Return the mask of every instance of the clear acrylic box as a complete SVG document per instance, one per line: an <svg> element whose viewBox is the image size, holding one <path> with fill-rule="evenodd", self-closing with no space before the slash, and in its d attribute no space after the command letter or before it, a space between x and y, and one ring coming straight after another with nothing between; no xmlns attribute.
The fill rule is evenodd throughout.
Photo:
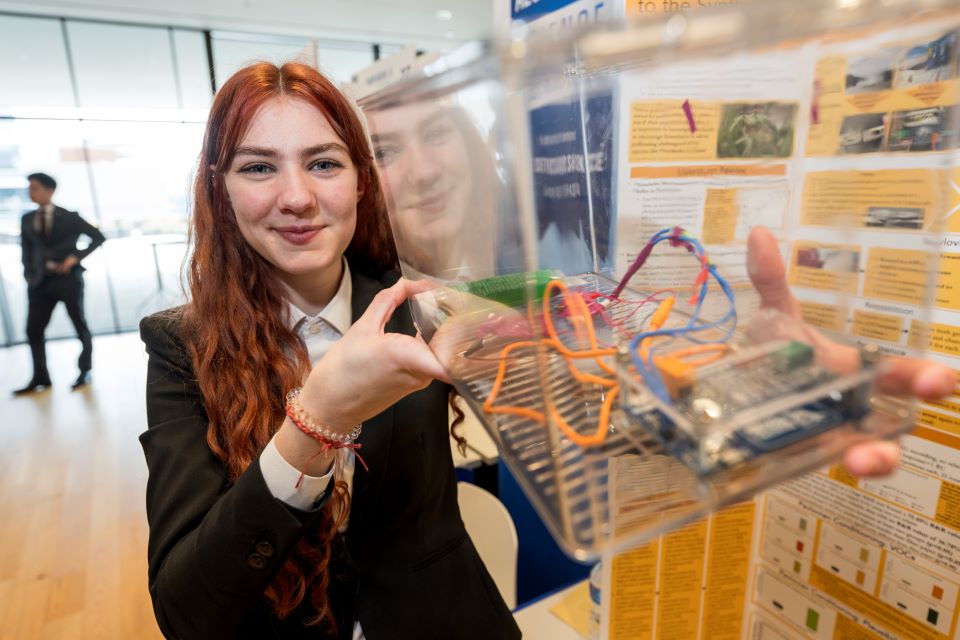
<svg viewBox="0 0 960 640"><path fill-rule="evenodd" d="M900 95L913 84L946 83L943 90L956 93L957 51L954 3L891 0L827 1L749 3L643 23L596 26L564 36L516 30L505 43L469 46L428 66L421 75L363 99L403 271L418 292L410 301L416 324L498 446L502 457L563 549L576 559L593 560L604 548L637 544L779 482L836 461L849 446L870 439L893 438L913 428L913 403L887 394L877 380L886 354L918 355L925 349L927 312L937 294L937 211L947 211L947 172L956 162L960 108L922 109L902 110L880 119L845 112L868 103L863 95ZM929 185L923 207L894 206L897 195L868 199L891 183L885 170L908 176L904 190ZM929 53L918 63L914 46L895 54L882 42L926 42ZM843 70L830 67L847 40L856 39ZM786 302L775 283L786 278L800 302ZM868 45L884 52L888 64L854 51ZM764 300L750 279L751 268L766 285ZM882 310L905 316L895 330ZM760 224L769 227L771 238L749 234ZM779 274L770 252L781 254L786 268Z"/></svg>

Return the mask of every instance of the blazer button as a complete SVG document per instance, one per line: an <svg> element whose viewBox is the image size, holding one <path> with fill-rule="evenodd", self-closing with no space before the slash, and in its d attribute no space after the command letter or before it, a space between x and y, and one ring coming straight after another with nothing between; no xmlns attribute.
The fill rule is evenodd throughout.
<svg viewBox="0 0 960 640"><path fill-rule="evenodd" d="M266 559L261 554L255 553L248 556L247 561L248 566L256 570L261 570L265 568L267 563Z"/></svg>
<svg viewBox="0 0 960 640"><path fill-rule="evenodd" d="M274 553L274 548L272 544L268 542L264 541L256 542L255 549L256 553L266 558L272 557Z"/></svg>

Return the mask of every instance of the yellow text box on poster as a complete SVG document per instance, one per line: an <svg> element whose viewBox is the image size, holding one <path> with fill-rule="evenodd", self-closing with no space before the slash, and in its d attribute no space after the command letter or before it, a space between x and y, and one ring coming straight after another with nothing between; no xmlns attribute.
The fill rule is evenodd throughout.
<svg viewBox="0 0 960 640"><path fill-rule="evenodd" d="M960 451L960 438L949 434L922 426L917 426L911 434L911 435ZM958 419L940 414L936 414L931 421L932 426L943 429L941 420L945 419L954 423L954 429L956 424L960 422ZM920 421L925 424L932 417L924 414L934 414L933 413L922 409L920 417Z"/></svg>
<svg viewBox="0 0 960 640"><path fill-rule="evenodd" d="M740 640L745 599L756 505L751 501L728 508L716 514L712 519L708 552L706 583L701 640Z"/></svg>
<svg viewBox="0 0 960 640"><path fill-rule="evenodd" d="M883 638L862 626L850 618L839 613L836 618L836 623L833 635L831 640L883 640Z"/></svg>
<svg viewBox="0 0 960 640"><path fill-rule="evenodd" d="M939 217L943 175L939 170L907 169L901 170L813 172L806 176L803 192L801 220L802 224L816 226L887 229L899 233L922 230Z"/></svg>
<svg viewBox="0 0 960 640"><path fill-rule="evenodd" d="M815 243L804 241L797 241L794 246L791 263L792 267L789 280L790 284L849 294L856 294L858 285L859 274L860 248L854 245L839 245Z"/></svg>
<svg viewBox="0 0 960 640"><path fill-rule="evenodd" d="M854 313L854 318L852 334L857 336L889 342L899 343L903 329L904 319L901 317L887 314L865 311L858 309Z"/></svg>
<svg viewBox="0 0 960 640"><path fill-rule="evenodd" d="M858 488L859 486L859 481L858 477L851 474L843 464L835 464L830 467L828 475L831 479L851 487Z"/></svg>
<svg viewBox="0 0 960 640"><path fill-rule="evenodd" d="M854 115L866 113L882 113L923 109L941 106L949 106L957 102L960 95L957 80L948 80L929 84L865 93L846 95L844 115Z"/></svg>
<svg viewBox="0 0 960 640"><path fill-rule="evenodd" d="M931 262L929 254L923 251L881 248L870 248L868 253L863 297L902 302L917 305L924 303L928 285Z"/></svg>
<svg viewBox="0 0 960 640"><path fill-rule="evenodd" d="M631 104L631 116L629 158L629 163L670 161L683 160L688 161L717 159L717 141L721 108L720 102L690 101L689 105L695 123L696 131L692 132L681 100L662 100L658 101L638 101Z"/></svg>
<svg viewBox="0 0 960 640"><path fill-rule="evenodd" d="M660 574L658 589L659 597L657 623L657 640L684 640L697 637L701 591L707 536L707 521L703 520L672 533L666 535L661 539Z"/></svg>
<svg viewBox="0 0 960 640"><path fill-rule="evenodd" d="M926 404L931 406L960 414L960 403L953 399L948 398L934 401L928 401ZM956 389L953 395L957 395Z"/></svg>
<svg viewBox="0 0 960 640"><path fill-rule="evenodd" d="M955 529L960 529L960 485L945 480L941 482L941 489L937 504L935 521Z"/></svg>
<svg viewBox="0 0 960 640"><path fill-rule="evenodd" d="M802 319L805 323L825 330L837 332L843 331L845 322L845 314L838 306L804 301L800 303Z"/></svg>
<svg viewBox="0 0 960 640"><path fill-rule="evenodd" d="M955 434L960 435L960 418L950 415L944 414L926 409L921 409L918 413L917 419L921 424ZM914 435L918 435L915 429ZM960 446L956 447L960 452Z"/></svg>
<svg viewBox="0 0 960 640"><path fill-rule="evenodd" d="M883 130L884 141L891 133L889 129L896 113L940 107L949 107L960 101L960 81L953 79L921 85L864 92L847 93L846 85L848 62L845 56L829 56L818 61L815 68L815 85L818 95L815 102L818 114L817 121L811 123L808 133L806 151L809 156L828 156L840 154L842 146L840 138L845 118L870 114L886 118ZM905 51L911 43L900 43ZM855 124L850 131L857 131ZM873 152L880 152L878 146Z"/></svg>
<svg viewBox="0 0 960 640"><path fill-rule="evenodd" d="M702 241L706 244L725 244L734 241L738 218L737 189L719 189L707 188L704 213Z"/></svg>
<svg viewBox="0 0 960 640"><path fill-rule="evenodd" d="M934 298L934 306L955 310L960 310L960 253L941 253L938 268L938 275L935 287Z"/></svg>
<svg viewBox="0 0 960 640"><path fill-rule="evenodd" d="M928 348L932 351L934 351L952 356L960 356L960 327L952 325L932 323L927 326L928 344Z"/></svg>
<svg viewBox="0 0 960 640"><path fill-rule="evenodd" d="M819 93L816 103L819 121L809 127L806 148L806 153L811 156L832 156L838 151L840 130L846 107L844 95L846 81L845 77L847 64L846 58L842 56L824 57L816 63L814 81Z"/></svg>
<svg viewBox="0 0 960 640"><path fill-rule="evenodd" d="M655 595L659 544L655 542L615 557L613 561L611 582L609 636L610 640L653 640L653 612Z"/></svg>

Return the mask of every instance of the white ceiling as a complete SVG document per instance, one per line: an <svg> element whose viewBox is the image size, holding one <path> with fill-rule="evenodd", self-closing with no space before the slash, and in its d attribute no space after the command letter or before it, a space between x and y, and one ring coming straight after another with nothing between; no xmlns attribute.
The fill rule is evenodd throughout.
<svg viewBox="0 0 960 640"><path fill-rule="evenodd" d="M490 34L493 19L492 2L505 0L138 0L0 0L0 10L19 13L229 30L403 44L412 43L423 49L449 48L454 45ZM438 19L437 14L444 9L453 15L449 20Z"/></svg>

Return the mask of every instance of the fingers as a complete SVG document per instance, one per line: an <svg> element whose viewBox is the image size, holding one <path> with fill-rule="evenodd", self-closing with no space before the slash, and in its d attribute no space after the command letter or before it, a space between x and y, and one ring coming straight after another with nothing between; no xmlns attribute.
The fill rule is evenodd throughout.
<svg viewBox="0 0 960 640"><path fill-rule="evenodd" d="M762 306L776 309L795 317L800 317L799 304L793 296L787 284L785 267L774 236L769 230L763 227L755 227L748 236L747 269L750 279L760 295Z"/></svg>
<svg viewBox="0 0 960 640"><path fill-rule="evenodd" d="M374 298L361 317L357 324L382 333L397 307L401 305L408 297L408 293L405 280L401 279L390 287L379 292Z"/></svg>
<svg viewBox="0 0 960 640"><path fill-rule="evenodd" d="M877 441L865 443L851 447L844 455L844 464L853 475L867 477L882 476L893 472L899 462L900 454L900 447L898 443L886 441Z"/></svg>
<svg viewBox="0 0 960 640"><path fill-rule="evenodd" d="M957 374L951 369L941 364L921 360L913 358L897 358L887 361L877 380L878 389L883 393L898 395L914 395L923 400L935 400L951 394L957 385Z"/></svg>
<svg viewBox="0 0 960 640"><path fill-rule="evenodd" d="M403 336L408 339L394 342L397 348L393 349L395 360L399 367L417 376L432 379L436 379L449 383L450 379L447 373L428 345L420 337L411 339L407 336Z"/></svg>
<svg viewBox="0 0 960 640"><path fill-rule="evenodd" d="M946 366L913 358L898 358L887 361L877 380L878 390L883 393L899 395L914 395L923 400L934 400L948 395L956 389L957 379L956 372ZM849 449L844 456L844 464L852 474L866 477L886 475L894 471L900 459L900 447L898 443L883 441L860 444Z"/></svg>

